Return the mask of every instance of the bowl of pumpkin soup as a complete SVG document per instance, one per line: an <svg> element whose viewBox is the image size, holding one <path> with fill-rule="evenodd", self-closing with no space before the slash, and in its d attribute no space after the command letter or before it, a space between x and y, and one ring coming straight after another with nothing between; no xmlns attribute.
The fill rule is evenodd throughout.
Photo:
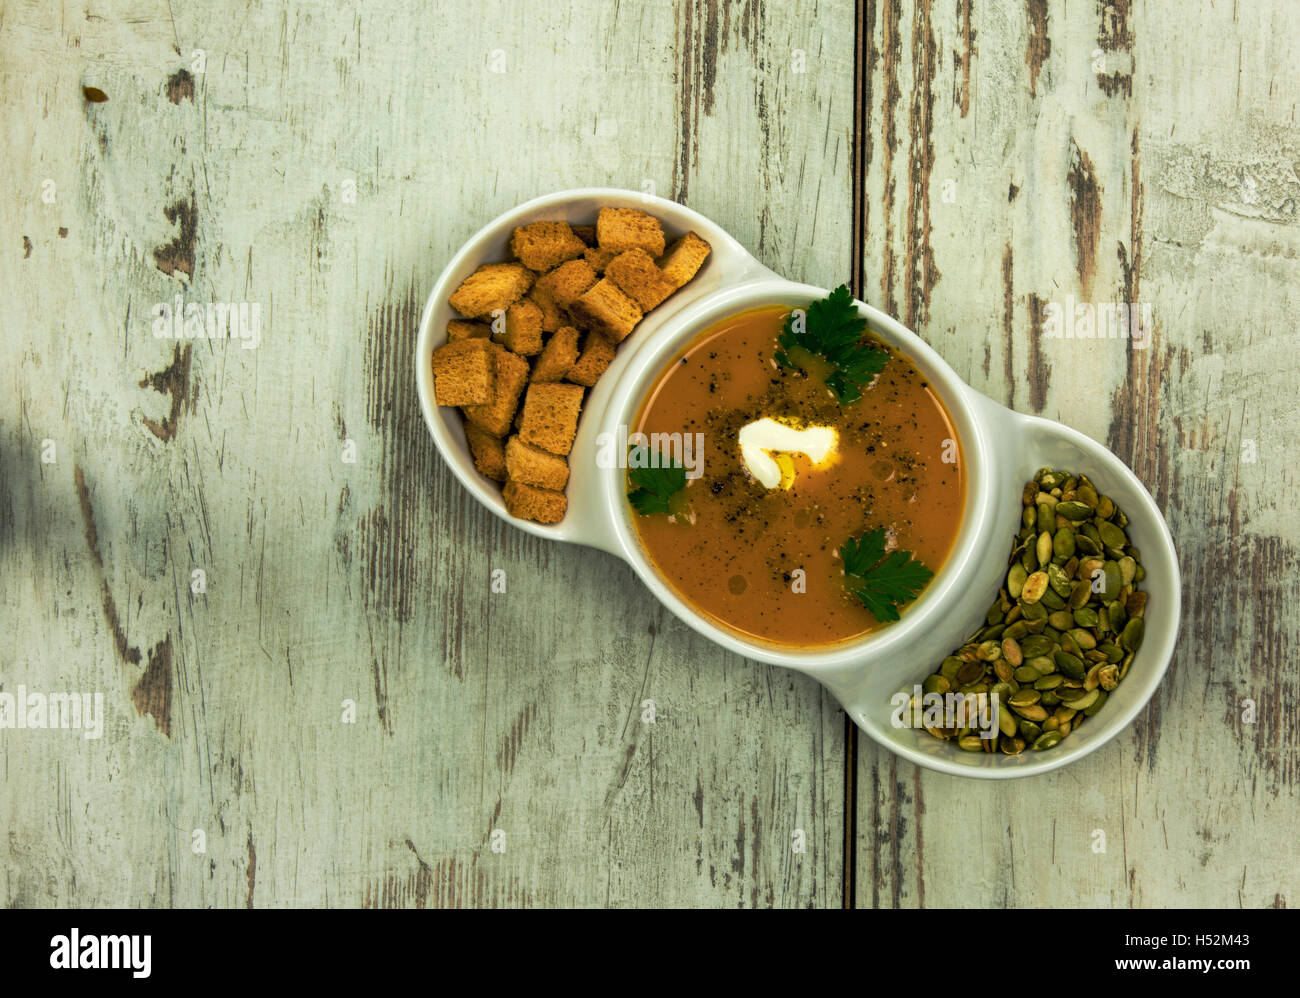
<svg viewBox="0 0 1300 998"><path fill-rule="evenodd" d="M445 271L426 306L416 358L417 387L435 442L457 476L491 511L535 534L600 549L626 561L651 593L684 623L726 650L813 676L831 691L860 728L883 746L921 766L960 775L1003 779L1046 772L1086 756L1125 728L1151 697L1171 658L1178 622L1180 585L1176 555L1160 510L1131 471L1103 446L1059 423L1010 411L968 387L922 338L847 292L787 281L761 265L715 223L677 204L631 192L586 190L553 195L505 213L466 244ZM642 210L661 223L669 240L695 232L712 250L692 282L647 315L620 346L599 382L584 393L569 447L563 518L543 524L513 516L495 483L482 475L458 426L438 409L429 372L450 293L467 274L497 259L511 232L538 220L587 217L607 205ZM1146 566L1145 639L1128 677L1090 721L1048 752L962 752L918 729L899 725L891 705L961 646L1007 589L1007 544L1021 531L1024 482L1044 466L1078 468L1125 513L1125 539ZM1020 627L1056 634L1043 616Z"/></svg>

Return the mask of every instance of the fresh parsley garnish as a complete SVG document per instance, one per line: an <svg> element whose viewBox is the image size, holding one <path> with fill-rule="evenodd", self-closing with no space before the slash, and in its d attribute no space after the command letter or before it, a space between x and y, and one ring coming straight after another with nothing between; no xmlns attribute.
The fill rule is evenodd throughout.
<svg viewBox="0 0 1300 998"><path fill-rule="evenodd" d="M885 556L885 530L877 529L865 534L859 539L850 538L840 549L848 588L880 623L899 620L898 606L915 599L934 574L909 551L896 550Z"/></svg>
<svg viewBox="0 0 1300 998"><path fill-rule="evenodd" d="M860 400L863 389L883 368L888 360L888 352L862 341L868 323L859 314L847 286L841 284L825 298L811 303L804 314L805 331L796 331L794 312L787 316L778 340L777 363L786 368L801 368L811 375L813 366L799 355L803 353L820 357L831 370L824 377L825 384L842 405Z"/></svg>
<svg viewBox="0 0 1300 998"><path fill-rule="evenodd" d="M667 465L656 467L634 466L651 464L648 447L638 446L633 449L629 457L629 469L628 476L630 483L636 487L628 493L628 499L636 510L643 515L674 512L672 498L686 486L686 469L675 460ZM636 459L632 460L632 455L638 455Z"/></svg>

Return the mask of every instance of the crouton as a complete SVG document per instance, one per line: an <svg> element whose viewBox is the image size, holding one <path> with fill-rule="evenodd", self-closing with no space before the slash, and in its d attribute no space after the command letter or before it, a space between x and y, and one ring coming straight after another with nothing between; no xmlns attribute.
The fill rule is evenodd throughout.
<svg viewBox="0 0 1300 998"><path fill-rule="evenodd" d="M533 356L542 350L542 333L543 311L536 302L528 298L523 298L508 308L503 316L498 319L494 319L492 339L520 356Z"/></svg>
<svg viewBox="0 0 1300 998"><path fill-rule="evenodd" d="M496 263L482 265L461 284L449 297L450 306L463 315L474 319L488 317L497 309L504 310L524 295L533 284L534 275L520 263Z"/></svg>
<svg viewBox="0 0 1300 998"><path fill-rule="evenodd" d="M467 441L476 467L484 476L503 483L507 477L507 466L504 446L501 439L473 423L466 422L464 427Z"/></svg>
<svg viewBox="0 0 1300 998"><path fill-rule="evenodd" d="M562 380L576 362L579 355L578 348L579 332L571 326L564 326L555 332L547 342L534 366L531 378L531 382L556 382Z"/></svg>
<svg viewBox="0 0 1300 998"><path fill-rule="evenodd" d="M571 314L577 323L590 330L598 331L615 343L621 342L629 334L642 317L642 312L635 302L620 290L609 277L604 277L569 306Z"/></svg>
<svg viewBox="0 0 1300 998"><path fill-rule="evenodd" d="M560 491L565 488L569 475L569 466L565 458L552 454L523 442L518 436L512 436L507 440L504 450L508 479L513 482L545 489Z"/></svg>
<svg viewBox="0 0 1300 998"><path fill-rule="evenodd" d="M665 277L678 290L694 277L711 251L710 245L693 232L689 232L674 242L657 262Z"/></svg>
<svg viewBox="0 0 1300 998"><path fill-rule="evenodd" d="M508 432L520 398L529 376L529 362L497 344L481 340L472 340L467 342L488 344L495 356L496 370L496 386L494 395L487 403L463 406L466 421L478 426L494 436L503 437Z"/></svg>
<svg viewBox="0 0 1300 998"><path fill-rule="evenodd" d="M597 240L599 247L617 254L635 248L645 249L653 258L664 253L665 239L660 222L652 216L638 209L605 207L600 210L597 220Z"/></svg>
<svg viewBox="0 0 1300 998"><path fill-rule="evenodd" d="M565 376L567 381L588 387L594 386L599 378L604 372L615 357L615 347L599 333L589 332L586 337L578 360Z"/></svg>
<svg viewBox="0 0 1300 998"><path fill-rule="evenodd" d="M643 249L633 249L620 254L611 261L606 270L606 276L636 303L644 313L652 310L677 289L656 265L653 258Z"/></svg>
<svg viewBox="0 0 1300 998"><path fill-rule="evenodd" d="M567 455L571 449L576 432L584 390L580 386L554 383L536 383L529 386L525 397L518 435L522 441L558 455Z"/></svg>
<svg viewBox="0 0 1300 998"><path fill-rule="evenodd" d="M584 252L583 256L585 260L593 269L598 274L603 274L608 264L617 254L609 250L597 248L589 248Z"/></svg>
<svg viewBox="0 0 1300 998"><path fill-rule="evenodd" d="M439 405L465 405L485 403L493 397L496 381L494 364L488 341L481 339L468 339L442 345L432 354L432 364L435 380L435 399Z"/></svg>
<svg viewBox="0 0 1300 998"><path fill-rule="evenodd" d="M513 516L545 524L558 523L563 519L567 508L567 498L563 492L540 489L515 481L508 481L503 490L503 496L508 512Z"/></svg>
<svg viewBox="0 0 1300 998"><path fill-rule="evenodd" d="M447 342L456 342L462 340L474 338L487 338L490 334L490 328L484 323L455 320L451 320L447 327Z"/></svg>
<svg viewBox="0 0 1300 998"><path fill-rule="evenodd" d="M552 333L569 322L568 316L560 307L552 295L536 285L533 290L522 300L530 300L536 303L542 311L542 317L541 328L544 333Z"/></svg>
<svg viewBox="0 0 1300 998"><path fill-rule="evenodd" d="M596 226L592 225L574 225L572 228L573 232L583 241L586 246L591 247L596 246Z"/></svg>
<svg viewBox="0 0 1300 998"><path fill-rule="evenodd" d="M537 280L537 292L541 295L549 295L559 307L567 309L576 299L597 282L597 276L591 266L584 260L575 259L564 263Z"/></svg>
<svg viewBox="0 0 1300 998"><path fill-rule="evenodd" d="M567 221L542 221L515 228L510 240L510 252L526 267L534 271L545 272L566 261L581 256L587 244L575 234Z"/></svg>

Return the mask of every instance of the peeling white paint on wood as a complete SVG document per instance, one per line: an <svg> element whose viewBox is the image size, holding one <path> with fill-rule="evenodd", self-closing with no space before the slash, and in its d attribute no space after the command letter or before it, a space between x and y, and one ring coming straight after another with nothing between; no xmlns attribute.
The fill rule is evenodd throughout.
<svg viewBox="0 0 1300 998"><path fill-rule="evenodd" d="M1089 760L1042 779L988 788L917 770L858 738L854 796L842 713L813 681L725 654L675 622L615 560L534 540L477 508L440 464L417 412L408 369L419 307L448 255L489 217L540 192L593 184L655 189L713 217L775 271L827 287L849 278L854 255L854 4L785 9L686 0L635 7L369 3L364 10L209 8L177 2L94 13L24 4L0 19L6 178L0 272L11 295L0 341L0 596L10 641L0 684L104 693L108 721L98 741L70 731L3 732L0 807L8 833L0 879L8 905L841 905L853 859L858 904L1291 904L1295 866L1269 860L1296 821L1295 636L1296 525L1283 514L1293 477L1297 163L1295 16L1284 3L1230 6L1187 0L1182 18L1117 4L865 6L864 178L860 194L864 296L912 322L977 389L1105 439L1131 461L1169 513L1188 582L1180 657L1143 720ZM1033 337L1031 307L1086 287L1099 302L1132 290L1153 304L1157 332L1148 352ZM261 343L155 338L152 310L175 299L259 304ZM856 795L858 840L846 858L845 832ZM1256 724L1240 723L1242 698L1258 702Z"/></svg>

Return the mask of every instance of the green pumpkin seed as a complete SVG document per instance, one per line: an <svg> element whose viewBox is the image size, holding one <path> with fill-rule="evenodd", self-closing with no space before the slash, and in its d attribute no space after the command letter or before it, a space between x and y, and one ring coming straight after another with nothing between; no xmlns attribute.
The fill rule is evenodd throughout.
<svg viewBox="0 0 1300 998"><path fill-rule="evenodd" d="M1082 521L1090 518L1093 514L1092 509L1082 502L1072 500L1058 503L1056 507L1056 514L1072 521Z"/></svg>
<svg viewBox="0 0 1300 998"><path fill-rule="evenodd" d="M1048 625L1060 632L1068 629L1076 622L1076 617L1066 610L1061 610L1049 614L1048 621Z"/></svg>
<svg viewBox="0 0 1300 998"><path fill-rule="evenodd" d="M1101 708L1132 666L1143 639L1147 594L1138 588L1146 576L1139 550L1129 543L1127 516L1085 476L1043 467L1022 490L1019 527L1008 560L1004 586L971 636L921 682L924 694L992 694L998 706L997 730L992 738L981 738L972 721L950 728L924 728L934 738L953 741L962 751L1015 755L1029 748L1039 751L1053 747Z"/></svg>
<svg viewBox="0 0 1300 998"><path fill-rule="evenodd" d="M1052 650L1053 644L1049 638L1041 635L1031 635L1020 641L1022 653L1028 658L1049 654Z"/></svg>
<svg viewBox="0 0 1300 998"><path fill-rule="evenodd" d="M1036 556L1040 566L1046 565L1052 560L1053 554L1053 538L1050 532L1044 531L1038 536L1036 544Z"/></svg>
<svg viewBox="0 0 1300 998"><path fill-rule="evenodd" d="M1049 655L1045 655L1026 660L1025 665L1034 670L1037 676L1041 676L1051 674L1056 671L1056 666L1053 658Z"/></svg>
<svg viewBox="0 0 1300 998"><path fill-rule="evenodd" d="M1054 653L1053 658L1060 672L1068 678L1082 680L1086 674L1082 661L1074 655L1061 650Z"/></svg>
<svg viewBox="0 0 1300 998"><path fill-rule="evenodd" d="M1140 648L1144 635L1144 620L1139 617L1131 620L1126 624L1120 638L1120 643L1122 647L1131 652L1135 652Z"/></svg>
<svg viewBox="0 0 1300 998"><path fill-rule="evenodd" d="M1075 551L1075 534L1073 530L1062 528L1055 533L1052 544L1054 557L1063 563L1073 556Z"/></svg>
<svg viewBox="0 0 1300 998"><path fill-rule="evenodd" d="M1123 529L1108 521L1102 520L1098 525L1098 531L1102 544L1106 547L1122 551L1128 544L1128 539Z"/></svg>
<svg viewBox="0 0 1300 998"><path fill-rule="evenodd" d="M1049 586L1043 593L1040 601L1043 606L1050 610L1062 610L1066 608L1066 604L1063 598L1059 595Z"/></svg>
<svg viewBox="0 0 1300 998"><path fill-rule="evenodd" d="M1107 600L1117 600L1122 584L1121 575L1117 562L1107 560L1103 565L1104 586L1104 595Z"/></svg>
<svg viewBox="0 0 1300 998"><path fill-rule="evenodd" d="M922 688L925 693L945 694L951 690L951 682L941 674L933 674L926 677L922 684Z"/></svg>
<svg viewBox="0 0 1300 998"><path fill-rule="evenodd" d="M1023 706L1011 705L1011 709L1017 714L1024 719L1036 722L1044 721L1048 716L1048 711L1038 704Z"/></svg>

